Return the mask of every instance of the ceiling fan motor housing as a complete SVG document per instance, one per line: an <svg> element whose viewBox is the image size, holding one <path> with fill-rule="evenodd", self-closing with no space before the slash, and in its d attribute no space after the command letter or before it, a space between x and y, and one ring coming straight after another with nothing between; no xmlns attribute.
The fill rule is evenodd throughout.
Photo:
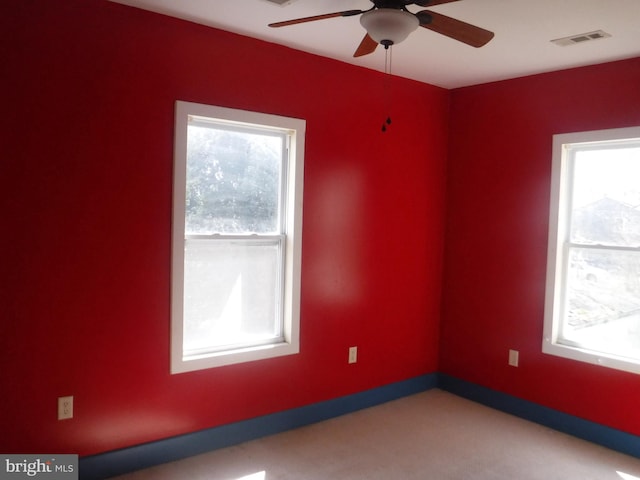
<svg viewBox="0 0 640 480"><path fill-rule="evenodd" d="M427 6L432 0L413 1L411 0L370 0L375 6L377 8L388 8L403 9L407 6L412 4L422 6Z"/></svg>
<svg viewBox="0 0 640 480"><path fill-rule="evenodd" d="M418 28L420 22L416 16L408 11L391 8L379 8L365 12L361 15L360 20L361 24L367 31L370 37L378 43L387 46L399 43L407 38L409 34Z"/></svg>

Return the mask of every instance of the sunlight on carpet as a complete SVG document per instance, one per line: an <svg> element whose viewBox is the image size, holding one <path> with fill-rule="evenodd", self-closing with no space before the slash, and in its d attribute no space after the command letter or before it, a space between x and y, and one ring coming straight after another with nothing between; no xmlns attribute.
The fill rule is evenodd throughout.
<svg viewBox="0 0 640 480"><path fill-rule="evenodd" d="M640 480L640 477L639 477L621 472L619 471L615 472L624 480Z"/></svg>
<svg viewBox="0 0 640 480"><path fill-rule="evenodd" d="M265 480L266 478L266 471L260 471L249 475L237 478L236 480Z"/></svg>

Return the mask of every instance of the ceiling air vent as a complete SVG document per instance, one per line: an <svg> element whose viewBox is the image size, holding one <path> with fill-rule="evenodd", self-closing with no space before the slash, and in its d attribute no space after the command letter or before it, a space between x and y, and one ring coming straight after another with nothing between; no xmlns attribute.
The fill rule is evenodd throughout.
<svg viewBox="0 0 640 480"><path fill-rule="evenodd" d="M612 36L602 30L598 30L596 31L574 35L562 38L551 40L551 42L557 45L562 46L567 46L590 41L602 39L607 38Z"/></svg>

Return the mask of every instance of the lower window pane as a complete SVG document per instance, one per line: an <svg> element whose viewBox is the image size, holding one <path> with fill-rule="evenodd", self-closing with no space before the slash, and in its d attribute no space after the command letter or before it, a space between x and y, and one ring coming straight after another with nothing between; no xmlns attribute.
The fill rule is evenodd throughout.
<svg viewBox="0 0 640 480"><path fill-rule="evenodd" d="M572 248L570 254L566 290L567 301L562 329L560 342L599 352L625 357L640 358L640 253L611 250Z"/></svg>
<svg viewBox="0 0 640 480"><path fill-rule="evenodd" d="M277 342L283 337L280 317L280 303L279 246L277 242L253 241L205 240L186 240L185 253L184 294L184 325L183 344L185 356Z"/></svg>

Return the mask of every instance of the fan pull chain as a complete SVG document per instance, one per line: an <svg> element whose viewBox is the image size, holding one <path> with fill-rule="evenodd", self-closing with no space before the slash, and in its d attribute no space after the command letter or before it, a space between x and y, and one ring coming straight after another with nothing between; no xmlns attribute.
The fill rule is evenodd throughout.
<svg viewBox="0 0 640 480"><path fill-rule="evenodd" d="M384 90L383 94L384 98L385 108L389 113L390 107L390 92L391 88L390 85L391 79L392 57L392 50L391 45L385 45L385 73ZM386 132L388 124L389 126L392 122L390 116L388 112L386 120L383 123L381 128L382 132Z"/></svg>

